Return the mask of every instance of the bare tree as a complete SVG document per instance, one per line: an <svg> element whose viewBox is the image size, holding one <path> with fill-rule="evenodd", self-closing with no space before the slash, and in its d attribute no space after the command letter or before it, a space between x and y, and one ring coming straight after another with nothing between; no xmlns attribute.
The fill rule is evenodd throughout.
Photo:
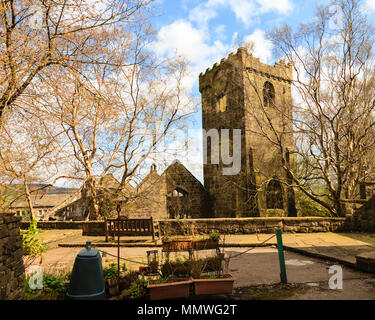
<svg viewBox="0 0 375 320"><path fill-rule="evenodd" d="M31 219L35 218L32 197L32 193L40 190L30 190L29 185L37 180L39 182L48 180L56 174L56 163L59 159L60 148L58 142L59 137L63 131L57 132L45 126L45 119L39 114L35 113L32 115L21 112L19 113L13 112L12 117L8 119L2 129L0 137L0 180L4 185L8 185L8 189L13 192L14 196L12 202L17 200L22 197L26 199L30 214ZM22 183L23 187L19 188L14 182Z"/></svg>
<svg viewBox="0 0 375 320"><path fill-rule="evenodd" d="M107 173L114 173L119 177L120 183L115 190L112 190L114 199L120 197L124 199L135 196L128 193L127 185L138 173L140 167L151 155L165 135L176 123L187 115L187 110L191 105L182 83L186 68L185 63L177 59L162 61L152 56L147 47L146 38L142 36L129 39L127 48L131 48L122 57L127 60L128 67L110 68L99 66L87 68L83 77L81 73L67 73L57 81L51 78L46 93L37 95L41 110L46 113L52 124L59 125L64 132L68 143L64 152L72 156L70 172L59 175L67 179L79 179L83 181L82 198L86 204L89 219L96 220L99 215L99 204L98 183ZM61 87L61 82L66 83Z"/></svg>
<svg viewBox="0 0 375 320"><path fill-rule="evenodd" d="M373 175L371 159L374 149L373 135L375 122L374 113L375 102L374 95L373 27L368 20L361 3L356 0L336 0L327 5L318 7L314 21L308 24L301 24L296 32L287 25L275 29L269 34L279 55L288 61L293 69L294 77L292 85L294 104L286 107L282 101L271 108L267 105L266 92L262 91L263 85L258 84L248 75L257 93L255 98L261 107L251 114L257 127L255 131L267 140L278 152L281 163L287 174L286 184L297 188L311 199L329 210L333 216L345 216L346 212L342 199L355 197L359 181ZM315 193L313 185L324 184L326 192ZM295 145L292 150L287 138L291 134L295 137ZM339 24L332 25L333 14L340 14ZM291 166L288 157L292 157L301 164L296 167ZM331 8L337 8L337 13L333 12Z"/></svg>
<svg viewBox="0 0 375 320"><path fill-rule="evenodd" d="M118 52L119 48L112 47L110 34L119 29L138 22L144 18L145 10L151 1L143 0L132 1L128 0L91 1L87 0L63 0L59 1L47 0L0 0L0 128L4 111L10 106L14 105L21 96L27 92L28 86L42 76L51 73L57 73L62 68L67 68L78 71L81 65L119 65Z"/></svg>

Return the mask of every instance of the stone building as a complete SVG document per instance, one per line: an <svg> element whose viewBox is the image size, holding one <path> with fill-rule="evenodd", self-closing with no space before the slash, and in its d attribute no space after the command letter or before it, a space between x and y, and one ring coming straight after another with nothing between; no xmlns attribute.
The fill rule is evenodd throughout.
<svg viewBox="0 0 375 320"><path fill-rule="evenodd" d="M112 216L116 216L116 207L118 203L121 207L121 215L130 218L150 218L151 216L156 220L164 218L195 218L208 216L207 198L203 185L179 162L175 160L162 174L158 174L156 166L152 165L149 173L136 188L128 184L125 189L110 205L108 213ZM62 220L70 220L79 221L86 220L88 215L87 208L83 203L79 191L71 201L57 207L52 211L53 215L53 219ZM98 182L98 196L101 197L106 192L110 193L118 187L119 183L110 173Z"/></svg>
<svg viewBox="0 0 375 320"><path fill-rule="evenodd" d="M73 194L66 202L61 205L55 207L51 212L51 218L58 220L67 220L80 221L87 220L89 215L88 207L86 202L87 200L82 197L82 188ZM97 195L100 200L104 198L107 194L111 194L118 188L120 184L113 175L110 173L99 179L97 187ZM130 184L126 184L125 191L130 194L135 192L134 188ZM123 199L117 199L119 203Z"/></svg>
<svg viewBox="0 0 375 320"><path fill-rule="evenodd" d="M272 137L272 129L269 125L270 121L278 133L282 133L283 144L286 157L292 166L293 160L289 155L289 150L293 149L294 142L292 132L291 113L292 109L291 87L292 77L292 66L281 61L272 66L261 63L259 59L254 57L244 48L239 48L236 54L231 54L199 76L199 88L202 98L202 124L207 136L203 141L207 150L207 160L204 166L204 186L208 193L212 206L214 217L234 217L263 216L272 211L266 209L284 209L275 212L285 212L286 215L295 216L296 212L293 189L287 186L290 180L282 166L279 150L266 137ZM241 164L240 173L233 175L224 175L223 170L227 165L223 163L221 147L224 141L221 129L230 129L229 142L230 154L234 154L234 148L239 147L238 143L234 143L233 129L241 129L241 146L240 150ZM210 130L216 128L219 132L219 142L217 145ZM218 163L213 163L213 153L221 155Z"/></svg>
<svg viewBox="0 0 375 320"><path fill-rule="evenodd" d="M31 196L31 202L33 206L34 216L35 220L47 220L50 213L56 207L65 203L70 203L73 196L76 190L71 188L47 187L41 190L42 185L30 185L29 188ZM26 216L29 210L29 206L25 196L21 196L14 201L10 203L9 209L13 212L15 212L17 216Z"/></svg>
<svg viewBox="0 0 375 320"><path fill-rule="evenodd" d="M129 205L127 210L129 218L147 218L151 216L155 219L170 218L196 218L209 216L206 193L204 187L184 165L178 161L174 161L160 176L157 172L156 166L152 165L149 173L138 186L136 196L133 202Z"/></svg>

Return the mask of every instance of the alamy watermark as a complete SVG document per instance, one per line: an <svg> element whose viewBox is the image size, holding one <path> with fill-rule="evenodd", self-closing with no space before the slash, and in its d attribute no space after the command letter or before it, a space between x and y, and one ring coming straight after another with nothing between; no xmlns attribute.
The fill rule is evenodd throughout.
<svg viewBox="0 0 375 320"><path fill-rule="evenodd" d="M41 266L37 265L34 265L29 267L28 271L29 277L30 275L28 282L29 288L32 290L39 290L43 289L43 270Z"/></svg>
<svg viewBox="0 0 375 320"><path fill-rule="evenodd" d="M187 160L190 166L199 169L202 165L202 160L204 165L210 164L215 165L221 165L222 169L222 174L227 176L240 174L241 168L241 147L242 133L241 129L211 129L207 131L203 129L192 129L177 129L168 133L159 140L156 147L154 147L148 158L151 159L156 159L161 162L168 163L172 154L174 153L175 158ZM153 145L153 140L160 135L150 130L144 133L142 139L144 139L143 145L146 150ZM148 174L146 166L140 174ZM203 160L201 157L203 153Z"/></svg>
<svg viewBox="0 0 375 320"><path fill-rule="evenodd" d="M333 274L329 279L328 285L331 290L342 290L343 288L343 270L341 266L337 265L331 265L328 271L329 274Z"/></svg>

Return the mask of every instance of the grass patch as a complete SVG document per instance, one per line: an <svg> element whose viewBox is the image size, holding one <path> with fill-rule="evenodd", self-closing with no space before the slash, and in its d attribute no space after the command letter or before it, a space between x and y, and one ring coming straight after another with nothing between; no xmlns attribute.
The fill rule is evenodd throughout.
<svg viewBox="0 0 375 320"><path fill-rule="evenodd" d="M245 292L247 300L282 300L293 296L297 294L302 294L306 292L306 290L303 285L299 284L277 284L275 285L265 285L247 288Z"/></svg>

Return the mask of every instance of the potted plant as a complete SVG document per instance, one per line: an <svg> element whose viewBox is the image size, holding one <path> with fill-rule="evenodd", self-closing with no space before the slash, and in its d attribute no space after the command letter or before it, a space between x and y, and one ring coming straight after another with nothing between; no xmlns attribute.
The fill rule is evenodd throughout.
<svg viewBox="0 0 375 320"><path fill-rule="evenodd" d="M161 273L163 277L189 277L191 272L191 264L189 260L185 258L185 260L179 259L178 258L174 261L167 260L161 267Z"/></svg>
<svg viewBox="0 0 375 320"><path fill-rule="evenodd" d="M210 234L202 239L201 239L198 237L193 240L193 249L198 250L210 249L214 249L218 248L219 245L220 235L218 232L211 232Z"/></svg>
<svg viewBox="0 0 375 320"><path fill-rule="evenodd" d="M194 293L197 295L216 294L232 294L233 290L233 285L235 280L230 274L220 275L216 274L214 275L206 276L202 276L199 278L192 278L193 285L194 289Z"/></svg>
<svg viewBox="0 0 375 320"><path fill-rule="evenodd" d="M223 254L220 254L210 260L208 259L198 259L194 258L192 261L192 278L191 278L193 285L195 295L218 294L230 294L233 292L234 278L229 274L222 274L222 262L224 258ZM203 274L208 271L215 271L215 274Z"/></svg>
<svg viewBox="0 0 375 320"><path fill-rule="evenodd" d="M175 236L177 237L163 237L162 240L162 246L164 251L187 251L191 249L192 247L192 243L193 239L190 237L179 237Z"/></svg>
<svg viewBox="0 0 375 320"><path fill-rule="evenodd" d="M177 298L185 298L189 297L191 280L187 278L171 278L162 278L155 280L149 280L147 287L149 291L150 296L150 300L174 299Z"/></svg>

